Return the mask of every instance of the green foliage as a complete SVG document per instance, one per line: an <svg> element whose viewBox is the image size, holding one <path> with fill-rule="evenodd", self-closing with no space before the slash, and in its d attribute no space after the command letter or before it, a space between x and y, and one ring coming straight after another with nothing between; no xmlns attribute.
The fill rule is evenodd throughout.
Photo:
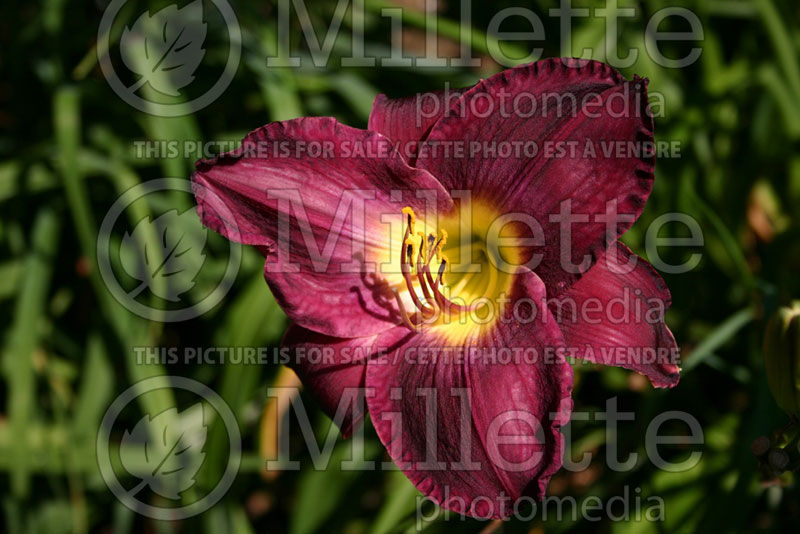
<svg viewBox="0 0 800 534"><path fill-rule="evenodd" d="M258 420L278 366L192 365L136 361L134 347L278 346L287 322L263 281L261 255L244 248L239 276L222 304L186 323L151 321L126 311L108 290L97 264L98 224L117 197L129 188L162 177L188 178L196 157L136 155L134 142L233 140L266 122L308 115L332 115L355 127L365 127L373 97L380 91L393 96L471 84L501 68L489 60L482 67L398 68L341 67L352 37L352 21L346 16L326 67L266 67L266 56L287 55L278 44L277 1L233 3L242 29L242 62L229 87L213 104L194 114L167 119L135 110L111 91L98 62L96 44L103 3L49 0L5 3L0 10L3 81L0 85L0 330L0 530L14 534L29 532L309 532L390 533L414 531L419 494L399 472L316 471L300 450L302 469L263 479ZM595 495L607 499L632 486L665 499L665 522L603 522L603 532L796 531L800 521L797 484L763 489L749 445L785 420L767 388L760 350L765 317L800 294L800 18L790 0L687 0L681 3L698 14L704 26L703 54L695 64L683 69L662 68L644 53L646 18L670 2L641 2L638 17L623 19L617 36L607 36L601 17L575 19L572 49L592 48L595 59L640 48L637 62L622 72L650 77L650 91L664 96L664 113L656 119L656 139L680 142L680 157L659 159L654 192L642 217L624 240L644 256L647 225L663 213L678 211L697 219L705 233L701 264L688 274L664 276L674 295L668 321L684 353L683 377L676 390L656 392L625 375L577 364L576 409L597 412L614 395L623 411L636 411L637 421L619 426L618 450L643 454L646 421L666 410L686 410L700 420L706 439L699 465L684 473L667 473L645 462L622 474L604 468L608 445L600 421L572 422L573 454L595 452L594 467L581 475L562 471L552 480L551 491L583 501ZM242 467L234 485L212 510L181 522L150 520L132 513L111 495L99 474L94 443L102 417L112 400L133 383L164 375L190 376L216 390L237 416L244 443ZM163 261L180 239L155 225L135 226L173 209L176 218L192 206L184 196L164 194L159 205L135 203L128 212L130 235L115 231L114 242L150 252ZM499 48L513 58L523 58L531 51L525 42L504 42L487 32L491 15L517 2L473 2L470 34L475 55L482 57ZM224 429L218 419L210 422L199 486L206 488L224 470L228 456ZM365 0L364 29L368 51L388 52L392 31L379 9L394 5L390 0ZM139 398L139 410L127 415L131 427L144 415L186 410L191 402L163 388ZM154 15L168 2L126 2L108 36L114 48L146 9ZM180 92L160 67L142 55L126 58L166 93L182 101L200 95ZM224 26L209 24L203 63L221 70L225 60ZM426 532L475 532L492 525L459 517L422 523ZM458 3L453 0L439 16L437 30L443 43L459 39ZM210 234L203 272L224 273L227 243ZM323 30L336 10L336 0L307 2L310 22ZM568 519L543 525L550 532L596 532L596 523ZM167 281L146 269L139 280L153 285L154 298L172 295ZM557 22L546 15L556 2L532 2L549 35L558 35ZM179 279L181 291L199 300L211 281ZM295 16L290 30L293 52L309 60ZM368 428L364 456L380 463L382 447ZM515 520L499 527L504 532L541 532L538 518L533 525ZM407 9L403 28L425 27L426 14ZM673 265L689 259L685 249L659 251ZM543 43L545 56L559 55L557 38ZM508 32L529 30L522 19L509 22ZM685 43L666 48L675 58L687 53ZM687 447L672 447L673 458L685 458ZM333 457L346 455L350 448L339 442ZM661 235L685 236L677 225Z"/></svg>

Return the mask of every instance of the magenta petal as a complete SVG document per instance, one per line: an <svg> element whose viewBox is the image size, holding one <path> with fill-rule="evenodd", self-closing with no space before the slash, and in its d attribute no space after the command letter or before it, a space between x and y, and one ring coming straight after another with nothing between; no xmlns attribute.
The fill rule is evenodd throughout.
<svg viewBox="0 0 800 534"><path fill-rule="evenodd" d="M679 382L678 350L674 337L665 323L663 313L671 304L670 293L660 276L650 264L633 253L621 242L610 247L604 256L568 290L549 303L551 311L559 323L568 347L577 349L576 355L592 362L618 366L634 370L646 375L655 387L673 387ZM637 263L629 273L630 267L625 267L631 259ZM616 261L606 261L609 256Z"/></svg>
<svg viewBox="0 0 800 534"><path fill-rule="evenodd" d="M536 271L543 280L551 297L566 289L589 265L581 262L587 255L594 258L611 242L629 228L640 214L652 188L654 163L652 118L649 113L645 80L636 78L630 83L613 68L595 61L548 59L504 71L483 81L464 93L449 115L436 122L420 151L417 166L431 171L447 189L464 189L507 213L520 212L532 215L543 228L546 247L539 251L544 256ZM560 212L562 201L568 200L573 214L589 215L589 220L572 224L571 247L566 247L565 257L574 265L585 265L577 272L566 272L561 263L560 247L562 236L559 223L549 217ZM606 223L594 217L605 214L607 201L616 201L616 212L622 216L606 241ZM440 148L468 140L467 157L459 156L454 149L447 154Z"/></svg>
<svg viewBox="0 0 800 534"><path fill-rule="evenodd" d="M193 179L199 214L204 224L234 241L257 246L266 253L265 276L278 301L290 318L300 325L321 333L339 337L357 337L379 332L401 322L392 295L386 293L388 276L402 277L399 273L386 273L382 264L386 262L388 247L395 246L385 216L399 217L403 206L412 206L420 217L426 216L426 201L416 194L418 190L428 190L436 195L434 209L446 212L452 208L452 201L436 179L427 172L409 167L383 135L344 126L331 118L304 118L266 125L248 135L241 149L214 159L199 161Z"/></svg>
<svg viewBox="0 0 800 534"><path fill-rule="evenodd" d="M512 294L511 303L522 297L530 298L547 318L524 325L514 322L508 314L484 332L475 331L456 344L452 341L446 326L432 328L417 334L398 328L380 334L375 346L388 351L387 356L369 361L367 372L367 386L376 392L368 401L371 418L379 436L392 458L418 489L442 506L471 516L499 518L511 512L509 500L525 495L541 498L551 475L562 465L563 437L558 429L568 421L571 408L572 369L557 348L563 348L563 339L556 324L544 305L544 285L536 275L528 271L517 278ZM491 350L505 348L513 351L514 347L528 349L528 354L503 360L503 353ZM442 350L448 349L473 351L469 361L458 358L459 352L452 352L450 360ZM516 444L509 443L512 435L530 437L530 442L518 436ZM470 399L464 405L464 391Z"/></svg>
<svg viewBox="0 0 800 534"><path fill-rule="evenodd" d="M413 162L417 153L418 145L427 135L435 123L446 114L447 110L459 97L464 89L448 89L447 90L421 93L412 96L394 99L390 99L383 94L379 94L374 100L368 123L368 129L383 134L396 144L400 152L408 161Z"/></svg>
<svg viewBox="0 0 800 534"><path fill-rule="evenodd" d="M377 336L344 339L327 336L305 329L293 324L287 331L283 344L283 349L287 349L290 360L287 364L295 371L305 387L319 403L323 411L333 420L337 422L337 411L342 410L339 415L341 433L348 438L353 429L363 418L366 412L365 387L366 364Z"/></svg>

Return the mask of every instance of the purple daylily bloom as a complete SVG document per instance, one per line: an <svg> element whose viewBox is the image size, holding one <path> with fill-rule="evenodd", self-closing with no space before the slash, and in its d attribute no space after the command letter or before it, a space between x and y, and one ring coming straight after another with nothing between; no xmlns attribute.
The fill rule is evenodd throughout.
<svg viewBox="0 0 800 534"><path fill-rule="evenodd" d="M366 131L348 127L331 118L306 118L269 124L249 134L240 150L198 163L193 179L202 223L232 240L259 247L266 257L265 280L293 323L283 341L299 355L321 347L329 357L321 361L299 358L291 365L328 414L334 416L346 392L358 387L366 406L354 404L338 422L347 436L368 410L378 435L393 459L420 491L447 508L475 516L502 517L502 498L542 497L549 479L561 466L564 439L558 429L570 419L573 372L564 355L632 369L646 375L655 387L671 387L678 383L678 367L672 357L677 346L662 316L670 301L669 291L654 269L617 240L641 213L652 188L655 158L651 147L639 154L621 153L613 147L653 144L645 79L626 80L613 68L595 61L549 59L507 70L466 89L401 99L376 98ZM544 108L548 100L574 106L570 112ZM604 310L599 318L584 313L590 307Z"/></svg>

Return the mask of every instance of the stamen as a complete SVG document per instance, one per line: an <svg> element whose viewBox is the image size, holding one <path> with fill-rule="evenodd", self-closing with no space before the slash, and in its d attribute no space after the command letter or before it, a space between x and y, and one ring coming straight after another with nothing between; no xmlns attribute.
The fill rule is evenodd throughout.
<svg viewBox="0 0 800 534"><path fill-rule="evenodd" d="M428 259L423 266L422 259L425 254L425 243L424 234L421 232L417 234L420 238L420 249L417 258L416 268L417 270L417 276L424 296L427 302L436 304L432 298L424 277L424 268L430 260Z"/></svg>
<svg viewBox="0 0 800 534"><path fill-rule="evenodd" d="M404 208L403 211L408 217L408 224L406 230L401 252L401 272L405 280L408 291L414 305L425 314L429 314L435 313L435 309L427 306L421 301L415 289L411 273L414 268L414 252L418 245L416 240L420 239L418 235L411 235L415 218L414 212L409 208Z"/></svg>
<svg viewBox="0 0 800 534"><path fill-rule="evenodd" d="M407 218L401 250L401 270L411 300L424 316L430 317L438 312L439 308L459 312L467 312L477 309L481 304L468 306L457 304L446 297L439 288L444 286L444 273L450 262L442 251L448 237L447 231L440 229L438 240L432 232L427 237L427 244L424 232L415 233L416 216L412 208L406 207L401 211ZM413 324L397 289L393 289L394 295L401 313L403 322L410 330L419 331L420 325ZM430 265L435 255L440 262L436 279L432 277ZM417 293L412 273L416 269L416 279L426 302L422 302ZM494 287L496 279L489 278L490 287ZM463 277L458 285L463 286L466 281Z"/></svg>
<svg viewBox="0 0 800 534"><path fill-rule="evenodd" d="M433 287L436 289L440 283L443 285L443 277L446 266L448 263L447 257L442 257L436 281Z"/></svg>
<svg viewBox="0 0 800 534"><path fill-rule="evenodd" d="M412 323L409 315L406 310L405 306L399 293L395 288L393 292L399 309L401 317L405 326L411 330L416 331L420 329Z"/></svg>
<svg viewBox="0 0 800 534"><path fill-rule="evenodd" d="M405 279L409 294L415 306L419 309L423 311L430 311L421 301L418 296L416 292L410 270L410 263L404 261L401 266L402 275Z"/></svg>
<svg viewBox="0 0 800 534"><path fill-rule="evenodd" d="M439 278L438 276L435 282L431 274L430 267L430 263L433 255L432 252L429 252L428 259L424 267L425 274L427 283L430 287L435 289L439 282ZM440 272L443 271L445 262L441 263L439 268Z"/></svg>
<svg viewBox="0 0 800 534"><path fill-rule="evenodd" d="M446 256L442 255L442 260L439 269L436 281L433 283L431 288L437 301L438 301L442 308L452 311L453 310L459 312L470 312L476 310L482 303L474 303L468 306L461 305L450 300L439 290L439 285L443 283L443 277L446 266L448 262Z"/></svg>
<svg viewBox="0 0 800 534"><path fill-rule="evenodd" d="M448 237L448 233L446 230L442 229L440 231L440 236L438 244L440 251L442 247L446 244Z"/></svg>
<svg viewBox="0 0 800 534"><path fill-rule="evenodd" d="M412 208L407 206L402 209L402 213L407 216L407 225L409 230L411 234L416 234L414 228L416 220L416 216Z"/></svg>

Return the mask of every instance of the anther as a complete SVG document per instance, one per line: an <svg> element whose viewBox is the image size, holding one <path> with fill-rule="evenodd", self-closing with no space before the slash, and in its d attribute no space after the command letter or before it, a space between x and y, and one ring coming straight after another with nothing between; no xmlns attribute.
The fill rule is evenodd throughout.
<svg viewBox="0 0 800 534"><path fill-rule="evenodd" d="M402 209L402 213L407 216L407 222L408 230L410 234L415 234L414 228L416 220L416 216L412 208L407 206Z"/></svg>

